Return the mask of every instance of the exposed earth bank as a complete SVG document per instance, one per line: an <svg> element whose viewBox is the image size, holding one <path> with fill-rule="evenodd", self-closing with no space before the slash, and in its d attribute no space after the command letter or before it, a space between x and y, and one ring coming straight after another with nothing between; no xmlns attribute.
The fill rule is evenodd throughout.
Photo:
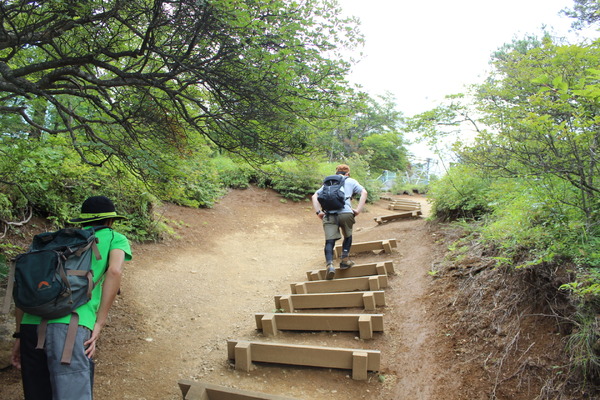
<svg viewBox="0 0 600 400"><path fill-rule="evenodd" d="M355 225L354 242L395 239L399 246L390 254L360 254L353 257L357 263L393 261L396 273L385 290L386 305L375 312L384 314L384 333L376 333L373 340L360 340L356 333L334 332L282 332L273 339L256 330L254 313L275 311L274 295L290 293L290 283L306 281L306 271L323 267L323 235L321 225L308 201L296 203L282 200L274 191L252 188L232 191L212 209L191 209L169 205L160 211L176 235L162 243L134 245L134 260L127 264L121 293L111 313L111 319L100 340L96 363L95 399L182 399L177 382L184 379L304 399L425 399L429 400L488 399L498 385L475 359L480 357L464 349L477 349L456 331L456 319L448 320L458 293L434 276L435 265L443 258L447 246L444 233L423 218L396 221L378 225L372 218L392 213L384 200L368 206ZM368 381L352 381L350 371L263 364L248 373L236 371L227 357L226 339L252 340L336 347L380 350L382 356L381 371L369 373ZM10 367L0 371L0 399L15 400L22 398L18 372ZM534 381L529 387L517 388L503 397L498 389L498 398L533 399L539 392L540 386ZM429 207L425 196L402 196L421 203L426 216ZM336 309L323 312L367 312L360 309L342 310Z"/></svg>

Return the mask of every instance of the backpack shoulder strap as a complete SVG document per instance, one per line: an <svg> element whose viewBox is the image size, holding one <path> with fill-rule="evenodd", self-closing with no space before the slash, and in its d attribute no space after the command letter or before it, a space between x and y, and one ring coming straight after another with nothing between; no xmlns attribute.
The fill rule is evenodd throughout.
<svg viewBox="0 0 600 400"><path fill-rule="evenodd" d="M96 227L92 228L96 231L97 231L101 229L110 229L112 234L109 245L109 252L107 256L108 256L104 270L97 281L98 282L107 271L109 267L110 257L110 248L115 237L115 232L112 228L105 226L98 226L100 227ZM100 255L98 247L97 248L98 239L96 239L93 244L93 250L95 255L97 251L97 260L98 260L102 259L101 255ZM93 287L95 287L96 283L93 283ZM119 288L119 293L117 294L120 294L120 290Z"/></svg>
<svg viewBox="0 0 600 400"><path fill-rule="evenodd" d="M100 260L102 259L101 255L97 246L98 241L97 237L95 240L90 243L90 245L92 248L96 260ZM104 229L111 229L107 226L103 225L100 226L93 226L92 225L91 230L93 234L98 231ZM86 250L87 250L87 245L82 251L82 252Z"/></svg>
<svg viewBox="0 0 600 400"><path fill-rule="evenodd" d="M67 333L61 359L61 364L68 365L71 363L72 356L79 324L79 316L76 312L72 312L70 321L68 325ZM43 319L38 327L38 339L36 347L37 350L44 349L46 337L46 332L48 323L48 319Z"/></svg>

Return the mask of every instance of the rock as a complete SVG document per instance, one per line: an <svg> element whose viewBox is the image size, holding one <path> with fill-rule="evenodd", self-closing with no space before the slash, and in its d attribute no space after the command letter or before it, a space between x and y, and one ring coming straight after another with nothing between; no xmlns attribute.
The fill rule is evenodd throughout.
<svg viewBox="0 0 600 400"><path fill-rule="evenodd" d="M11 367L11 358L13 339L12 341L12 337L11 340L7 342L8 341L2 341L0 344L0 370L3 370L8 368ZM10 346L5 346L8 344Z"/></svg>
<svg viewBox="0 0 600 400"><path fill-rule="evenodd" d="M14 340L12 337L15 327L14 317L12 313L7 314L0 314L0 370L11 366L11 361L10 361ZM1 298L0 302L2 302Z"/></svg>

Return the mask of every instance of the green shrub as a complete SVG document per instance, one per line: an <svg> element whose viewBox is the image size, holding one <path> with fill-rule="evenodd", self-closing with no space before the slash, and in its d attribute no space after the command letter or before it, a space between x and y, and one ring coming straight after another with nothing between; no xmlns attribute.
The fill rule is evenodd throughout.
<svg viewBox="0 0 600 400"><path fill-rule="evenodd" d="M53 223L55 229L68 225L68 220L79 214L82 201L93 195L104 195L114 200L118 211L130 217L127 221L122 222L123 228L130 233L130 238L134 240L143 240L159 237L161 228L154 221L151 211L157 199L149 194L143 182L128 172L118 160L112 159L101 167L95 167L82 163L79 155L70 147L65 139L58 136L43 136L38 140L32 140L16 137L4 137L0 139L6 150L0 160L0 175L2 179L0 200L3 218L18 219L25 214L28 207L32 207L36 215L46 218ZM4 255L8 254L5 248L0 250ZM93 155L88 156L93 162Z"/></svg>
<svg viewBox="0 0 600 400"><path fill-rule="evenodd" d="M320 187L325 176L334 174L336 166L343 162L338 162L334 163L326 162L317 163L312 161L304 160L286 160L275 164L262 167L260 172L256 173L255 178L257 185L264 188L272 188L285 198L295 201L307 200ZM372 202L379 199L381 185L379 181L370 178L367 170L363 168L369 166L363 160L358 157L347 162L351 169L351 176L358 180L365 188L369 194L368 201Z"/></svg>
<svg viewBox="0 0 600 400"><path fill-rule="evenodd" d="M12 220L14 217L13 213L12 204L8 196L0 191L0 219L8 220ZM0 188L3 188L3 185L0 185Z"/></svg>
<svg viewBox="0 0 600 400"><path fill-rule="evenodd" d="M350 175L363 185L368 192L367 202L373 202L378 200L381 192L381 183L375 179L372 179L368 171L368 164L364 159L359 156L355 156L346 161L333 163L327 162L318 163L303 161L288 161L279 163L275 166L281 173L271 176L271 187L280 193L285 197L296 201L309 198L321 185L324 177L335 173L336 166L343 163L349 165L350 169ZM292 186L287 183L290 179L296 181Z"/></svg>
<svg viewBox="0 0 600 400"><path fill-rule="evenodd" d="M497 181L490 187L489 198L491 210L480 230L482 241L493 244L495 248L502 250L502 256L508 258L518 257L522 259L521 252L528 254L524 262L536 264L544 260L549 261L553 256L551 228L549 230L550 220L550 210L546 206L527 185L518 180L514 179L509 181Z"/></svg>
<svg viewBox="0 0 600 400"><path fill-rule="evenodd" d="M600 378L600 349L598 348L600 340L600 320L596 312L580 312L575 315L574 323L575 327L574 332L569 336L567 344L567 351L569 352L572 370L580 374L583 378L584 382L594 381Z"/></svg>
<svg viewBox="0 0 600 400"><path fill-rule="evenodd" d="M296 173L282 171L280 174L272 178L272 188L285 198L295 201L307 200L308 198L319 186L315 187L315 181L313 177Z"/></svg>
<svg viewBox="0 0 600 400"><path fill-rule="evenodd" d="M407 182L402 179L398 179L394 184L390 190L392 194L400 195L401 194L407 194L411 195L415 193L424 194L428 193L429 189L429 184L415 184Z"/></svg>
<svg viewBox="0 0 600 400"><path fill-rule="evenodd" d="M527 253L523 265L534 265L544 262L550 262L556 258L572 260L577 266L592 267L600 267L600 237L596 228L586 226L584 211L570 203L569 198L574 198L577 193L569 193L569 186L560 181L554 182L529 181L525 179L514 178L512 179L497 179L490 186L488 207L491 209L480 231L482 239L500 249L510 258L523 252ZM548 190L549 186L553 187L552 191ZM555 196L558 192L562 196Z"/></svg>
<svg viewBox="0 0 600 400"><path fill-rule="evenodd" d="M270 187L287 199L298 201L307 200L319 187L318 169L314 163L293 160L278 162L275 167L271 169L270 178Z"/></svg>
<svg viewBox="0 0 600 400"><path fill-rule="evenodd" d="M235 161L228 157L222 156L218 156L210 160L212 164L215 168L222 186L237 189L244 189L249 187L251 181L256 173L253 168L243 161Z"/></svg>
<svg viewBox="0 0 600 400"><path fill-rule="evenodd" d="M432 210L432 214L437 218L443 221L447 221L459 219L476 219L491 211L490 204L490 187L492 180L488 177L484 176L476 169L467 165L459 164L452 167L445 176L432 183L428 195L433 200Z"/></svg>
<svg viewBox="0 0 600 400"><path fill-rule="evenodd" d="M367 199L367 203L373 203L380 199L380 197L382 190L382 184L379 180L375 179L368 179L365 181L359 181L363 187L367 190L368 194Z"/></svg>
<svg viewBox="0 0 600 400"><path fill-rule="evenodd" d="M94 195L105 195L114 201L119 212L129 216L127 220L119 221L118 228L135 241L158 240L167 228L154 214L154 209L164 201L190 207L211 207L226 192L225 188L246 188L251 183L275 189L285 198L297 201L308 199L320 185L324 176L334 173L336 163L318 163L312 160L287 160L264 166L262 171L256 170L246 163L224 155L211 156L212 149L208 146L199 145L197 150L186 155L173 155L174 159L163 163L148 163L147 170L140 175L131 173L131 169L115 156L106 159L92 153L86 154L88 161L101 163L103 167L95 167L82 162L80 155L73 149L69 139L59 136L42 135L39 139L33 140L26 136L0 136L0 145L3 150L0 161L0 218L7 220L22 219L32 207L36 215L49 219L57 229L68 224L69 219L79 214L81 203L88 197ZM365 160L358 156L346 162L352 167L352 176L357 178L369 191L369 201L378 199L379 189L378 182L371 180L368 174L368 165ZM6 254L6 249L0 249L0 253Z"/></svg>

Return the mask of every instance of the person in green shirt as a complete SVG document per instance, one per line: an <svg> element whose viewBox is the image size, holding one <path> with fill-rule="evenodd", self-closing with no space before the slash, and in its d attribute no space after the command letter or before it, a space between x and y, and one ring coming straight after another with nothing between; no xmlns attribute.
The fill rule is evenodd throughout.
<svg viewBox="0 0 600 400"><path fill-rule="evenodd" d="M92 399L93 395L94 356L97 349L96 344L101 332L107 321L109 311L119 290L124 263L132 258L129 241L124 235L111 228L115 220L127 218L117 214L113 202L105 196L94 196L84 200L79 217L71 219L71 223L82 224L84 229L95 229L100 253L102 257L99 261L92 257L92 268L95 284L90 301L75 310L79 317L76 337L70 364L61 363L61 357L65 344L67 332L72 315L48 321L43 349L36 349L38 338L38 327L41 321L40 317L28 314L19 309L15 310L16 322L15 341L12 354L12 364L21 370L25 400L79 400Z"/></svg>

